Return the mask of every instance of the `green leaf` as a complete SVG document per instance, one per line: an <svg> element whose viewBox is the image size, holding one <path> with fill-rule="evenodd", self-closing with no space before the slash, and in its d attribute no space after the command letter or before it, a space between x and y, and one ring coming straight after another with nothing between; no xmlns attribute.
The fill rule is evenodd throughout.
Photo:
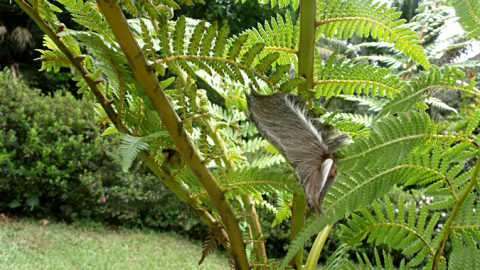
<svg viewBox="0 0 480 270"><path fill-rule="evenodd" d="M106 128L102 134L100 135L102 136L106 136L114 134L118 134L118 130L115 128L117 127L111 126L107 128Z"/></svg>

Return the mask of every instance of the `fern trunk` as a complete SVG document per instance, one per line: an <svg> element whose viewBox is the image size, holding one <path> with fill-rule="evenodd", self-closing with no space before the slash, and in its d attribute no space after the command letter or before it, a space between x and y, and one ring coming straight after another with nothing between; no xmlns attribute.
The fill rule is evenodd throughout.
<svg viewBox="0 0 480 270"><path fill-rule="evenodd" d="M298 70L299 76L303 77L305 81L298 89L299 94L308 98L312 97L311 91L314 85L314 79L313 75L314 65L315 32L316 28L315 23L316 1L304 1L306 0L300 2L300 31L298 57ZM305 195L302 193L295 193L293 196L292 220L290 240L292 241L303 227L305 223L305 218L307 205ZM303 261L303 250L300 250L289 264L298 269L302 269Z"/></svg>

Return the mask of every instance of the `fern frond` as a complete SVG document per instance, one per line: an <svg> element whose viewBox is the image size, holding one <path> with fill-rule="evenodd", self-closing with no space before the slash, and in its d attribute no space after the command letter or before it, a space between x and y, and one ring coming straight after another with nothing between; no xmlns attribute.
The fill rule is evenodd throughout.
<svg viewBox="0 0 480 270"><path fill-rule="evenodd" d="M151 145L156 145L155 149L159 148L156 141L168 140L169 138L167 131L161 131L147 136L137 137L126 134L122 134L122 144L120 147L120 152L123 158L122 167L123 172L127 172L130 167L135 159L142 150L149 150Z"/></svg>
<svg viewBox="0 0 480 270"><path fill-rule="evenodd" d="M265 155L259 156L253 158L250 162L251 167L266 168L271 167L271 166L280 164L285 162L285 158L282 155L278 154L269 154Z"/></svg>
<svg viewBox="0 0 480 270"><path fill-rule="evenodd" d="M61 13L62 11L60 8L46 0L39 0L35 2L35 8L41 18L47 22L52 29L56 29L59 25L59 21L56 15L56 13Z"/></svg>
<svg viewBox="0 0 480 270"><path fill-rule="evenodd" d="M478 27L480 24L480 2L473 0L449 0L448 2L455 8L456 14L460 18L460 22L463 28L468 32L468 36L476 39L480 40L480 28Z"/></svg>
<svg viewBox="0 0 480 270"><path fill-rule="evenodd" d="M435 108L442 111L448 111L458 114L458 111L454 108L445 103L441 100L437 98L433 97L430 97L425 100L425 103L429 105L433 108Z"/></svg>
<svg viewBox="0 0 480 270"><path fill-rule="evenodd" d="M198 265L201 265L206 257L212 252L221 244L226 241L225 240L225 239L221 232L222 231L222 227L221 226L217 226L212 228L203 244L202 251L202 255L200 260L199 261Z"/></svg>
<svg viewBox="0 0 480 270"><path fill-rule="evenodd" d="M122 170L127 173L132 164L135 159L142 150L148 150L149 146L144 137L136 137L124 134L122 137L122 144L120 148L121 155L123 156Z"/></svg>
<svg viewBox="0 0 480 270"><path fill-rule="evenodd" d="M185 26L185 18L181 17L177 20L173 33L167 27L160 32L164 36L160 38L161 55L152 66L162 75L167 67L175 73L184 71L193 79L196 75L195 70L203 70L207 73L229 78L232 82L238 82L243 84L249 79L258 90L260 82L265 84L271 89L280 89L288 91L285 87L293 88L302 82L297 79L294 83L284 84L290 80L286 77L291 65L277 65L270 75L265 75L279 59L280 53L266 51L263 41L257 43L253 33L248 32L228 39L228 27L222 27L218 32L215 23L208 27L204 21L197 22L192 31L187 31L189 26ZM174 50L171 50L169 39L173 39Z"/></svg>
<svg viewBox="0 0 480 270"><path fill-rule="evenodd" d="M390 74L390 70L371 65L364 63L360 63L341 58L338 62L334 53L326 62L317 62L315 68L315 85L316 97L324 96L328 98L342 94L346 95L363 94L373 96L382 96L393 97L393 95L401 90L405 83L396 76Z"/></svg>
<svg viewBox="0 0 480 270"><path fill-rule="evenodd" d="M338 130L342 132L350 134L352 138L358 136L368 137L370 130L364 127L370 127L373 122L373 116L369 115L354 114L348 113L327 113L321 117L322 121L333 126Z"/></svg>
<svg viewBox="0 0 480 270"><path fill-rule="evenodd" d="M394 47L402 52L426 68L429 69L429 63L425 52L420 45L419 39L416 33L405 26L405 20L399 19L401 13L395 11L395 8L388 8L386 4L375 3L371 0L345 0L341 1L318 1L317 16L318 33L324 35L328 38L335 37L346 39L351 38L355 33L360 37L370 37L394 44Z"/></svg>
<svg viewBox="0 0 480 270"><path fill-rule="evenodd" d="M291 217L292 211L292 201L293 197L291 196L287 196L290 198L286 199L282 198L283 197L278 197L277 202L277 207L275 213L275 218L272 223L271 226L273 228L277 226L279 224Z"/></svg>
<svg viewBox="0 0 480 270"><path fill-rule="evenodd" d="M276 18L272 17L270 21L266 21L262 24L258 24L257 28L250 29L245 32L249 34L249 39L247 42L251 47L256 43L263 43L265 47L261 57L265 56L267 52L276 52L281 53L277 63L284 64L291 64L296 66L297 58L296 53L298 49L297 45L299 34L299 27L298 23L293 22L290 12L286 12L284 19L278 14Z"/></svg>
<svg viewBox="0 0 480 270"><path fill-rule="evenodd" d="M423 113L413 113L410 115L402 115L398 118L392 117L388 117L384 118L375 124L368 139L362 138L357 138L354 143L343 148L345 156L339 163L339 168L350 171L363 166L373 167L380 162L385 166L400 161L402 156L411 151L414 147L426 142L431 138L434 131L434 126L427 115ZM381 161L377 158L381 156Z"/></svg>
<svg viewBox="0 0 480 270"><path fill-rule="evenodd" d="M91 31L101 34L104 39L109 39L109 41L113 41L113 36L109 30L109 27L107 23L95 3L91 1L75 0L58 0L57 2L61 3L65 8L72 16L73 21L86 28Z"/></svg>
<svg viewBox="0 0 480 270"><path fill-rule="evenodd" d="M228 172L224 180L226 189L236 193L249 193L251 194L256 193L263 194L278 191L286 191L290 193L297 192L301 190L299 183L294 177L287 174L266 169L252 168L246 168Z"/></svg>
<svg viewBox="0 0 480 270"><path fill-rule="evenodd" d="M385 104L384 108L380 113L380 115L385 115L389 113L393 113L404 112L410 110L419 102L423 101L425 97L429 92L433 92L439 90L445 90L458 91L479 96L480 96L480 93L474 90L474 85L470 84L464 85L463 81L466 77L465 73L457 68L448 66L444 66L443 70L437 67L433 67L428 71L422 72L412 79L408 85L400 92L396 94L392 100Z"/></svg>
<svg viewBox="0 0 480 270"><path fill-rule="evenodd" d="M450 256L448 265L448 269L454 270L473 269L480 269L480 238L478 234L478 228L476 233L471 233L476 237L472 237L472 235L467 235L454 232L452 233L453 245L452 252Z"/></svg>
<svg viewBox="0 0 480 270"><path fill-rule="evenodd" d="M432 138L434 127L427 114L413 113L409 115L402 115L397 118L385 118L375 124L368 139L357 137L352 144L343 148L342 153L346 156L339 160L338 178L327 191L321 216L311 217L292 243L290 248L283 262L285 266L293 256L311 236L319 232L323 227L336 221L355 210L371 204L376 199L384 195L396 184L404 179L404 173L409 168L401 163L405 156L416 147L424 144ZM380 166L378 157L382 157Z"/></svg>
<svg viewBox="0 0 480 270"><path fill-rule="evenodd" d="M285 192L288 194L301 191L301 188L299 183L294 177L284 173L272 171L267 169L262 169L251 167L242 169L234 171L229 171L222 179L221 188L226 191L226 195L230 197L240 194L271 194L281 192ZM205 199L206 194L203 190L192 195L193 198L200 198ZM219 179L223 176L222 175L218 175Z"/></svg>
<svg viewBox="0 0 480 270"><path fill-rule="evenodd" d="M377 98L365 96L355 96L339 95L338 97L349 101L353 101L358 103L358 104L363 106L367 106L369 111L377 112L381 110L383 106L386 102L386 100L382 100Z"/></svg>
<svg viewBox="0 0 480 270"><path fill-rule="evenodd" d="M342 225L342 234L340 237L344 242L351 246L366 239L368 243L373 243L377 246L384 245L392 249L400 250L405 255L408 262L407 265L413 267L419 264L435 254L435 244L433 231L437 224L439 218L439 214L435 213L428 222L423 220L423 216L426 216L426 205L421 205L419 215L416 208L415 202L411 201L407 207L402 196L398 197L398 203L395 207L398 214L395 214L392 203L389 198L385 196L382 203L376 202L372 205L373 213L366 209L361 210L360 214L353 214L347 221L347 225Z"/></svg>
<svg viewBox="0 0 480 270"><path fill-rule="evenodd" d="M471 172L465 169L464 162L476 156L476 149L472 144L465 142L455 144L451 146L456 140L446 140L429 146L419 151L412 152L402 164L411 168L404 175L405 186L416 185L428 185L424 192L425 195L439 195L452 196L457 200L457 195L460 194L460 189L468 181L471 176Z"/></svg>
<svg viewBox="0 0 480 270"><path fill-rule="evenodd" d="M48 36L44 36L43 45L47 50L39 49L38 50L41 54L40 60L42 61L42 65L40 71L50 71L59 72L60 68L65 67L71 67L71 63L67 57L61 52L55 44ZM80 50L78 44L71 49L78 49L78 53Z"/></svg>
<svg viewBox="0 0 480 270"><path fill-rule="evenodd" d="M357 265L351 260L350 261L348 252L350 251L350 247L346 244L341 244L329 257L327 261L326 270L333 270L342 269L353 270L357 269Z"/></svg>
<svg viewBox="0 0 480 270"><path fill-rule="evenodd" d="M280 8L285 8L290 6L294 9L297 9L299 5L300 0L256 0L261 4L266 4L270 3L270 5L273 9L276 5L277 6ZM237 2L245 3L248 0L234 0Z"/></svg>
<svg viewBox="0 0 480 270"><path fill-rule="evenodd" d="M456 230L466 230L471 229L476 230L480 230L480 208L479 210L480 205L475 198L475 194L471 193L462 204L453 223L452 228Z"/></svg>

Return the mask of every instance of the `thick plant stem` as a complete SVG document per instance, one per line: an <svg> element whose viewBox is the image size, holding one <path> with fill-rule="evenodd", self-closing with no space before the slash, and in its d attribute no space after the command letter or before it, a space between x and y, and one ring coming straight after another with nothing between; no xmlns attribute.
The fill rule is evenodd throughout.
<svg viewBox="0 0 480 270"><path fill-rule="evenodd" d="M320 255L323 248L326 240L333 227L332 225L327 225L317 236L308 256L306 264L304 270L315 270L317 266Z"/></svg>
<svg viewBox="0 0 480 270"><path fill-rule="evenodd" d="M255 256L256 261L256 265L264 265L265 268L267 263L267 258L265 244L261 227L258 215L255 208L253 199L248 195L244 194L241 197L243 203L246 211L249 215L247 219L248 225L250 229L252 238L255 240L254 245ZM210 120L203 120L203 122L207 127L208 132L214 143L216 145L220 147L222 151L222 159L226 167L232 171L236 171L237 167L233 160L228 157L228 150L226 146L224 141L219 132L216 131ZM189 87L189 84L187 82L187 75L183 71L180 76L182 80L184 87ZM264 269L259 267L255 268Z"/></svg>
<svg viewBox="0 0 480 270"><path fill-rule="evenodd" d="M89 74L88 70L83 66L81 58L77 58L70 50L60 39L54 32L39 16L29 4L24 1L16 0L21 9L27 13L36 23L42 31L54 41L56 45L69 60L76 70L82 77L89 86L93 94L104 110L112 123L119 132L131 135L134 135L127 127L123 125L111 104L103 94L98 84L93 81L93 79L88 76ZM166 173L146 152L142 151L140 154L140 158L165 185L178 197L199 215L199 219L209 227L214 228L217 222L209 212L203 208L190 196L188 191L183 187L171 176ZM221 234L228 240L228 237L224 229Z"/></svg>
<svg viewBox="0 0 480 270"><path fill-rule="evenodd" d="M97 2L129 63L136 79L146 93L160 118L163 124L170 135L185 163L192 170L208 193L215 207L218 211L222 219L222 222L230 240L230 253L234 261L237 269L249 269L249 265L244 246L241 230L228 201L225 197L216 180L206 166L190 140L188 135L183 126L183 124L173 108L167 96L161 87L153 70L149 67L144 55L130 30L125 17L117 1L103 0L98 0Z"/></svg>
<svg viewBox="0 0 480 270"><path fill-rule="evenodd" d="M315 15L316 11L316 1L302 0L300 3L300 31L298 57L298 74L305 79L305 83L298 87L298 94L309 99L313 97L312 90L314 86L313 69L314 71L314 60L315 54L314 52L316 25ZM295 193L293 197L292 216L292 220L290 240L292 241L304 225L307 203L303 193ZM300 250L295 256L290 263L295 269L301 269L303 262L303 250Z"/></svg>
<svg viewBox="0 0 480 270"><path fill-rule="evenodd" d="M299 87L299 93L310 99L314 97L312 90L314 86L314 81L313 72L314 68L315 48L316 21L315 17L316 9L316 1L302 0L300 3L300 33L299 40L298 63L298 74L305 79L305 83Z"/></svg>
<svg viewBox="0 0 480 270"><path fill-rule="evenodd" d="M455 204L453 209L444 225L444 229L442 235L440 239L439 245L434 257L434 260L432 265L432 269L435 270L439 269L440 261L444 251L445 244L448 238L450 232L452 228L452 224L455 219L458 212L462 204L465 200L469 194L477 185L478 179L478 175L480 168L480 155L477 155L477 161L473 171L472 178L462 194L459 199Z"/></svg>
<svg viewBox="0 0 480 270"><path fill-rule="evenodd" d="M293 194L293 198L292 215L291 223L290 242L292 242L295 237L300 231L303 227L305 223L305 219L307 207L306 197L302 191ZM303 249L301 249L290 262L290 265L297 269L302 269L303 261Z"/></svg>

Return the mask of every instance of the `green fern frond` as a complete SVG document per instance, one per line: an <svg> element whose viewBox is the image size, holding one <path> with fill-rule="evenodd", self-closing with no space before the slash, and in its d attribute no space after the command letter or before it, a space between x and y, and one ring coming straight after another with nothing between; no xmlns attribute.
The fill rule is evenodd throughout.
<svg viewBox="0 0 480 270"><path fill-rule="evenodd" d="M390 74L390 70L371 65L364 63L359 63L342 58L337 61L335 53L326 61L317 62L315 68L315 74L314 89L316 92L316 97L324 96L328 98L342 94L346 95L361 94L372 96L384 96L391 97L402 89L405 83L396 76Z"/></svg>
<svg viewBox="0 0 480 270"><path fill-rule="evenodd" d="M368 137L369 131L370 130L364 127L370 127L373 122L373 116L367 115L356 114L346 113L327 113L320 118L320 119L326 123L331 125L335 127L335 129L341 131L341 132L350 134L352 138L356 136L361 136Z"/></svg>
<svg viewBox="0 0 480 270"><path fill-rule="evenodd" d="M59 21L56 15L56 13L60 13L62 12L61 8L60 8L46 0L39 0L35 1L35 8L38 12L38 14L41 18L47 22L52 29L56 29L59 25Z"/></svg>
<svg viewBox="0 0 480 270"><path fill-rule="evenodd" d="M275 218L272 223L271 225L272 229L284 221L291 217L292 211L292 201L293 197L288 194L288 199L279 196L276 203L277 207L275 213Z"/></svg>
<svg viewBox="0 0 480 270"><path fill-rule="evenodd" d="M453 228L456 230L466 230L471 229L476 230L480 230L480 208L479 210L480 205L475 198L475 194L470 194L462 204L453 223Z"/></svg>
<svg viewBox="0 0 480 270"><path fill-rule="evenodd" d="M277 6L280 8L285 8L291 6L295 9L297 9L299 5L300 0L257 0L258 2L258 3L266 5L266 4L270 3L270 5L273 9L276 5ZM248 0L234 0L237 2L245 3Z"/></svg>
<svg viewBox="0 0 480 270"><path fill-rule="evenodd" d="M267 169L262 169L250 167L249 168L239 169L235 171L229 171L222 179L221 188L230 196L240 194L270 194L278 192L286 192L290 194L301 190L299 183L295 178L284 173L272 171ZM204 192L200 192L192 196L198 198L208 195ZM218 178L221 179L223 175L218 175Z"/></svg>
<svg viewBox="0 0 480 270"><path fill-rule="evenodd" d="M72 16L72 20L91 31L94 31L102 35L102 38L112 40L113 36L109 30L109 27L98 8L95 2L91 1L75 0L58 0L57 2L61 3L65 8Z"/></svg>
<svg viewBox="0 0 480 270"><path fill-rule="evenodd" d="M340 244L340 245L329 257L327 261L326 270L333 270L342 269L351 270L355 270L357 269L357 265L351 260L350 260L348 252L350 251L350 247L348 245L344 244Z"/></svg>
<svg viewBox="0 0 480 270"><path fill-rule="evenodd" d="M42 61L42 65L40 71L50 71L59 72L60 68L65 67L71 67L71 63L69 59L60 51L56 45L48 36L44 36L43 45L47 50L39 49L38 50L41 54L40 60ZM80 50L77 44L78 52Z"/></svg>
<svg viewBox="0 0 480 270"><path fill-rule="evenodd" d="M161 131L147 136L137 137L126 134L122 134L122 144L120 147L120 152L123 158L122 167L123 172L127 172L130 167L135 159L142 150L149 150L151 145L157 144L156 140L168 140L169 138L167 131ZM155 149L159 149L156 146Z"/></svg>
<svg viewBox="0 0 480 270"><path fill-rule="evenodd" d="M254 153L261 149L262 149L268 145L269 144L266 140L261 137L258 137L251 139L243 142L242 150L246 153Z"/></svg>
<svg viewBox="0 0 480 270"><path fill-rule="evenodd" d="M124 134L122 137L122 144L120 148L121 155L123 156L122 170L127 173L132 164L135 159L142 150L148 150L149 146L144 137L136 137Z"/></svg>
<svg viewBox="0 0 480 270"><path fill-rule="evenodd" d="M389 270L404 270L409 269L404 260L401 261L398 267L394 265L394 260L393 256L385 252L385 250L382 251L382 255L381 257L377 250L375 247L374 252L374 259L375 259L374 263L369 259L367 255L363 253L361 256L359 253L356 254L359 264L360 269L379 269L384 270L382 269ZM383 264L382 261L382 256L383 258Z"/></svg>
<svg viewBox="0 0 480 270"><path fill-rule="evenodd" d="M443 70L437 67L433 67L428 71L422 72L412 79L408 85L400 92L396 94L392 100L385 104L384 109L380 112L380 116L392 113L404 112L412 109L418 102L422 102L427 94L439 90L445 90L458 91L479 96L480 96L480 93L474 90L474 84L463 84L463 81L466 77L465 73L457 68L449 66L444 66Z"/></svg>
<svg viewBox="0 0 480 270"><path fill-rule="evenodd" d="M448 269L452 270L475 269L480 269L480 238L478 234L478 228L476 233L471 233L476 236L474 238L470 235L463 235L459 233L454 232L452 233L453 245L452 252L450 256L448 265Z"/></svg>
<svg viewBox="0 0 480 270"><path fill-rule="evenodd" d="M167 26L161 31L160 44L161 55L152 66L162 75L167 67L175 73L186 71L191 78L196 77L195 70L203 70L207 73L229 78L232 82L238 82L244 84L246 80L251 81L256 88L260 88L259 81L265 84L271 89L278 89L287 87L293 88L300 83L297 78L293 83L285 84L290 80L285 76L289 70L290 65L277 65L268 77L265 73L269 72L281 55L277 52L269 52L265 50L265 44L261 42L255 42L255 38L248 32L228 39L228 27L222 27L218 32L215 23L209 26L203 21L197 22L195 26L189 27L184 17L180 17L176 22L173 33ZM173 38L173 44L168 41ZM281 89L286 92L291 89ZM193 31L187 30L193 27ZM172 45L176 48L171 50Z"/></svg>
<svg viewBox="0 0 480 270"><path fill-rule="evenodd" d="M342 241L352 246L366 239L368 243L373 243L377 246L384 245L392 249L400 250L406 257L408 266L414 267L420 264L435 254L435 241L433 231L437 225L440 214L436 213L432 215L428 221L425 219L427 215L427 207L422 205L418 214L416 209L415 202L411 201L406 207L403 196L399 196L397 205L395 210L389 198L385 196L382 204L377 201L372 205L373 213L366 209L361 210L360 214L353 214L347 221L347 225L342 225L342 233L340 237Z"/></svg>
<svg viewBox="0 0 480 270"><path fill-rule="evenodd" d="M377 112L381 110L383 106L386 102L386 100L382 100L377 98L366 96L355 96L339 95L338 97L349 101L353 101L358 103L358 104L363 106L367 106L369 111Z"/></svg>
<svg viewBox="0 0 480 270"><path fill-rule="evenodd" d="M357 137L352 144L344 147L343 152L345 157L339 160L339 174L336 180L328 190L326 194L321 216L315 216L310 218L304 227L293 241L283 263L286 264L311 236L319 232L323 227L340 219L357 209L369 205L376 199L384 195L396 184L404 180L404 173L409 168L401 163L405 156L416 147L424 144L432 138L434 127L427 114L413 113L409 115L402 115L397 118L385 118L375 124L368 139ZM382 157L380 166L378 157Z"/></svg>
<svg viewBox="0 0 480 270"><path fill-rule="evenodd" d="M284 19L278 14L276 18L272 17L270 21L265 21L264 24L258 24L257 28L250 29L245 32L249 34L248 44L252 46L256 43L263 43L265 47L261 57L265 56L267 52L276 52L281 53L277 63L284 64L291 64L296 65L297 59L296 53L298 49L297 45L299 34L299 27L298 23L293 22L290 12L286 12Z"/></svg>
<svg viewBox="0 0 480 270"><path fill-rule="evenodd" d="M360 167L375 167L380 161L384 166L401 161L402 156L410 152L414 147L426 142L431 139L435 129L427 114L421 113L413 113L409 115L402 115L398 118L394 117L388 117L384 118L375 124L368 139L359 137L354 140L354 143L343 148L343 152L345 153L345 157L339 161L339 169L350 171ZM381 160L377 158L381 156Z"/></svg>
<svg viewBox="0 0 480 270"><path fill-rule="evenodd" d="M480 2L473 0L449 0L448 2L455 8L456 14L460 19L459 21L464 29L468 32L468 36L480 40L480 28L478 27L480 24Z"/></svg>
<svg viewBox="0 0 480 270"><path fill-rule="evenodd" d="M286 266L296 252L302 248L304 243L320 231L327 225L335 222L354 211L361 208L369 205L376 199L388 193L393 186L403 180L402 175L405 169L401 164L387 169L369 169L361 167L352 172L346 173L339 170L340 174L332 185L327 191L325 198L321 215L316 215L309 218L305 225L292 242L288 252L282 263Z"/></svg>
<svg viewBox="0 0 480 270"><path fill-rule="evenodd" d="M255 157L250 161L250 165L253 167L264 168L272 167L273 165L277 165L285 162L285 158L282 155L278 154L265 154L267 155L263 155Z"/></svg>
<svg viewBox="0 0 480 270"><path fill-rule="evenodd" d="M403 58L399 56L379 55L371 55L363 57L358 57L354 60L361 61L365 61L367 60L372 62L376 64L381 64L388 68L398 70L406 70L407 68L407 61Z"/></svg>
<svg viewBox="0 0 480 270"><path fill-rule="evenodd" d="M475 147L471 144L466 142L456 143L454 138L431 145L419 151L412 152L402 164L411 168L404 174L405 186L416 185L428 185L424 191L424 195L452 196L456 199L465 183L470 179L471 175L470 170L466 170L464 163L476 155Z"/></svg>
<svg viewBox="0 0 480 270"><path fill-rule="evenodd" d="M425 52L420 45L420 41L416 33L405 26L405 20L400 19L401 12L396 12L395 8L388 8L386 4L375 3L371 0L346 0L342 1L318 1L317 16L318 34L323 34L326 38L336 37L346 39L351 38L354 34L366 38L370 37L394 44L394 47L402 52L426 68L429 69L429 63Z"/></svg>

